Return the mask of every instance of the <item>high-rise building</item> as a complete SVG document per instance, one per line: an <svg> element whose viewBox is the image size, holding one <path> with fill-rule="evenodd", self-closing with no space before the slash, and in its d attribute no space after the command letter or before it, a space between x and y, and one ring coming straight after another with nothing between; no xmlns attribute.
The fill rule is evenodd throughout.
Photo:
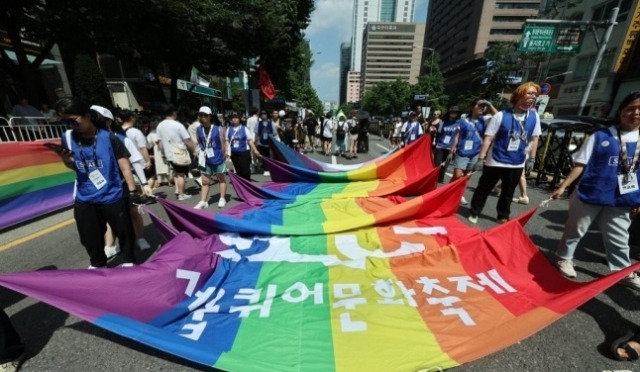
<svg viewBox="0 0 640 372"><path fill-rule="evenodd" d="M352 49L351 54L351 70L356 71L360 71L361 66L362 46L362 38L365 27L368 22L413 22L413 18L415 11L415 0L354 0L351 45Z"/></svg>
<svg viewBox="0 0 640 372"><path fill-rule="evenodd" d="M380 82L391 82L399 78L413 84L417 82L420 71L425 24L385 22L369 22L363 36L363 53L360 80L360 97L374 85Z"/></svg>
<svg viewBox="0 0 640 372"><path fill-rule="evenodd" d="M339 91L339 103L341 104L347 102L347 74L350 69L351 61L351 42L342 42L340 48L340 54Z"/></svg>
<svg viewBox="0 0 640 372"><path fill-rule="evenodd" d="M434 48L440 55L440 67L446 79L447 92L461 92L466 90L473 79L473 74L482 63L485 50L492 42L519 41L525 19L537 17L541 4L541 0L430 0L429 4L427 26L424 47Z"/></svg>
<svg viewBox="0 0 640 372"><path fill-rule="evenodd" d="M360 98L360 72L353 71L349 71L347 75L347 93L346 91L347 100L346 102L350 104L354 103L359 102Z"/></svg>

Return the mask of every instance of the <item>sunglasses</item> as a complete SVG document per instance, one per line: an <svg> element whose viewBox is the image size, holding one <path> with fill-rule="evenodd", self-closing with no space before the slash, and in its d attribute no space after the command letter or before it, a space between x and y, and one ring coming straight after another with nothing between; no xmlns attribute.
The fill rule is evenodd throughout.
<svg viewBox="0 0 640 372"><path fill-rule="evenodd" d="M60 122L65 125L70 126L75 126L79 125L78 119L82 117L81 116L78 116L74 117L65 119L61 119Z"/></svg>

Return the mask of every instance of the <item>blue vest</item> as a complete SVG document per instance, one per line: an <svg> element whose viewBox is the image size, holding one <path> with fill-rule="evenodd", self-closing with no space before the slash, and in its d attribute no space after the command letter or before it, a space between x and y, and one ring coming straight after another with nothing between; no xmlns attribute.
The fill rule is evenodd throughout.
<svg viewBox="0 0 640 372"><path fill-rule="evenodd" d="M485 118L482 116L480 116L475 124L475 128L481 138L484 138L484 133L486 129L487 124L485 122Z"/></svg>
<svg viewBox="0 0 640 372"><path fill-rule="evenodd" d="M271 135L275 134L274 125L270 120L264 121L259 119L257 129L258 127L258 139L257 144L260 146L269 147L268 136L265 138L264 134Z"/></svg>
<svg viewBox="0 0 640 372"><path fill-rule="evenodd" d="M416 141L419 137L420 135L419 133L420 123L416 121L415 123L409 122L406 123L406 130L403 134L403 137L404 141L407 145L411 143ZM412 141L412 137L413 135L413 139ZM412 127L413 124L413 129Z"/></svg>
<svg viewBox="0 0 640 372"><path fill-rule="evenodd" d="M524 124L525 134L521 133L521 127L513 115L512 109L502 111L503 118L497 133L495 134L492 152L493 159L501 163L514 165L523 164L526 158L525 149L533 134L535 127L537 114L530 109L527 113L526 120ZM517 151L507 151L512 136L521 138Z"/></svg>
<svg viewBox="0 0 640 372"><path fill-rule="evenodd" d="M205 137L204 129L202 125L201 125L196 128L197 137L199 146L201 151L205 153L205 146L214 149L213 150L214 157L206 157L206 164L210 166L217 166L223 162L224 160L222 145L220 138L220 126L211 125L209 133L209 138ZM207 145L207 140L209 142L208 146Z"/></svg>
<svg viewBox="0 0 640 372"><path fill-rule="evenodd" d="M436 148L445 149L451 149L456 132L459 126L459 121L450 121L446 120L448 121L443 121L442 129L441 130L436 144Z"/></svg>
<svg viewBox="0 0 640 372"><path fill-rule="evenodd" d="M457 145L456 152L459 156L466 157L472 157L478 155L480 151L482 144L482 139L477 130L477 125L480 121L479 119L475 126L472 122L465 119L461 119L459 128L460 128L458 141ZM472 145L470 149L465 149L466 141L472 141Z"/></svg>
<svg viewBox="0 0 640 372"><path fill-rule="evenodd" d="M120 169L111 144L110 132L103 130L98 130L95 139L95 145L80 146L78 142L72 139L70 147L66 142L66 136L62 137L63 145L67 148L71 148L74 154L75 169L76 175L76 193L75 198L78 202L97 204L110 204L122 199L123 195L122 179L120 173ZM88 174L97 169L102 175L106 182L106 184L98 190L90 179Z"/></svg>
<svg viewBox="0 0 640 372"><path fill-rule="evenodd" d="M640 205L640 191L629 193L622 196L619 191L617 175L624 174L622 166L618 164L619 162L620 147L617 136L611 133L610 129L599 129L592 134L595 138L593 152L585 168L577 190L580 200L586 203L595 205L618 206L625 206L634 207ZM636 143L627 143L627 160L631 163L636 147ZM636 170L635 174L640 175L640 170Z"/></svg>
<svg viewBox="0 0 640 372"><path fill-rule="evenodd" d="M238 125L238 127L229 127L227 131L227 138L230 144L232 153L236 153L245 152L249 150L248 139L246 135L246 130L244 126Z"/></svg>

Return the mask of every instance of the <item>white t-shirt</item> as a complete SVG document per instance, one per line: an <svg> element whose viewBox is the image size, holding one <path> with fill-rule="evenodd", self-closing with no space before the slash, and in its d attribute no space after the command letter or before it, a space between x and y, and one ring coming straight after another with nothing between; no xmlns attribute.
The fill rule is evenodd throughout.
<svg viewBox="0 0 640 372"><path fill-rule="evenodd" d="M580 148L572 157L574 162L580 164L586 165L591 157L595 143L595 135L590 135L584 142ZM622 131L620 132L623 143L637 143L639 136L639 130L629 132L627 131ZM612 126L607 129L617 138L617 132L616 128Z"/></svg>
<svg viewBox="0 0 640 372"><path fill-rule="evenodd" d="M170 119L166 119L158 124L157 131L158 136L162 143L165 155L167 161L173 161L173 154L172 152L171 143L182 148L187 148L183 141L190 139L190 135L184 126L179 122Z"/></svg>
<svg viewBox="0 0 640 372"><path fill-rule="evenodd" d="M401 136L402 134L413 130L414 126L418 126L418 135L420 136L424 134L422 128L422 127L419 122L410 122L408 121L403 124L401 124L400 133L398 136ZM396 123L396 129L397 127L399 123ZM394 132L394 137L395 135L395 130Z"/></svg>
<svg viewBox="0 0 640 372"><path fill-rule="evenodd" d="M143 133L139 129L134 127L130 127L130 128L125 130L125 134L127 138L131 140L136 146L138 149L143 148L147 148L147 142L146 138Z"/></svg>
<svg viewBox="0 0 640 372"><path fill-rule="evenodd" d="M402 132L402 130L404 127L404 123L400 122L395 122L393 130L393 137L400 137Z"/></svg>
<svg viewBox="0 0 640 372"><path fill-rule="evenodd" d="M327 138L332 138L333 128L334 128L333 121L330 119L325 119L323 123L323 136Z"/></svg>
<svg viewBox="0 0 640 372"><path fill-rule="evenodd" d="M253 133L254 133L258 123L258 118L255 114L254 116L249 117L246 122L246 125L249 130Z"/></svg>
<svg viewBox="0 0 640 372"><path fill-rule="evenodd" d="M494 115L490 119L485 130L485 136L495 136L499 129L503 118L503 112L499 111ZM520 164L506 164L494 160L492 155L493 143L486 154L486 166L509 168L522 168L524 165L528 156L525 156L525 161ZM524 121L527 115L534 114L536 119L535 126L532 135L532 137L540 136L541 132L540 117L536 112L529 110L527 113L513 113L514 117L519 120ZM525 149L527 153L530 148L529 143Z"/></svg>

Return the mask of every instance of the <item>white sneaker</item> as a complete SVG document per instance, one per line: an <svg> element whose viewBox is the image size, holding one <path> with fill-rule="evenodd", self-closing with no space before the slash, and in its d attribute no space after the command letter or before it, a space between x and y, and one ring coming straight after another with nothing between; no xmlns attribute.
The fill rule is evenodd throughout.
<svg viewBox="0 0 640 372"><path fill-rule="evenodd" d="M528 196L522 196L520 197L516 197L512 199L512 201L521 204L526 205L529 203L529 199Z"/></svg>
<svg viewBox="0 0 640 372"><path fill-rule="evenodd" d="M462 196L461 199L460 204L463 205L467 205L468 203L464 196Z"/></svg>
<svg viewBox="0 0 640 372"><path fill-rule="evenodd" d="M640 291L640 277L637 273L633 272L633 273L626 277L622 279L619 283L633 289L638 290Z"/></svg>
<svg viewBox="0 0 640 372"><path fill-rule="evenodd" d="M144 251L151 248L150 244L144 238L140 238L138 239L137 240L137 244L140 250L143 251Z"/></svg>
<svg viewBox="0 0 640 372"><path fill-rule="evenodd" d="M99 268L97 267L90 265L87 269L91 270Z"/></svg>
<svg viewBox="0 0 640 372"><path fill-rule="evenodd" d="M134 263L130 262L126 263L124 263L119 266L124 268L128 267L134 267L135 265Z"/></svg>
<svg viewBox="0 0 640 372"><path fill-rule="evenodd" d="M193 195L185 194L181 194L183 195L179 195L178 198L179 201L182 201L190 199L192 196Z"/></svg>
<svg viewBox="0 0 640 372"><path fill-rule="evenodd" d="M116 255L120 252L120 248L116 245L111 245L113 246L105 246L104 248L105 254L107 258L108 259L115 256Z"/></svg>
<svg viewBox="0 0 640 372"><path fill-rule="evenodd" d="M263 176L268 177L270 176L270 172L269 171L265 171L263 174Z"/></svg>
<svg viewBox="0 0 640 372"><path fill-rule="evenodd" d="M478 216L470 215L468 217L469 222L471 222L473 224L477 224L478 220Z"/></svg>
<svg viewBox="0 0 640 372"><path fill-rule="evenodd" d="M558 259L555 264L558 269L562 275L563 275L570 278L576 278L577 274L574 268L573 260L569 259Z"/></svg>
<svg viewBox="0 0 640 372"><path fill-rule="evenodd" d="M209 204L205 201L199 201L194 207L194 209L204 209L208 208Z"/></svg>
<svg viewBox="0 0 640 372"><path fill-rule="evenodd" d="M227 202L226 203L226 198L222 197L221 197L218 203L218 207L221 208L223 208L225 206Z"/></svg>

